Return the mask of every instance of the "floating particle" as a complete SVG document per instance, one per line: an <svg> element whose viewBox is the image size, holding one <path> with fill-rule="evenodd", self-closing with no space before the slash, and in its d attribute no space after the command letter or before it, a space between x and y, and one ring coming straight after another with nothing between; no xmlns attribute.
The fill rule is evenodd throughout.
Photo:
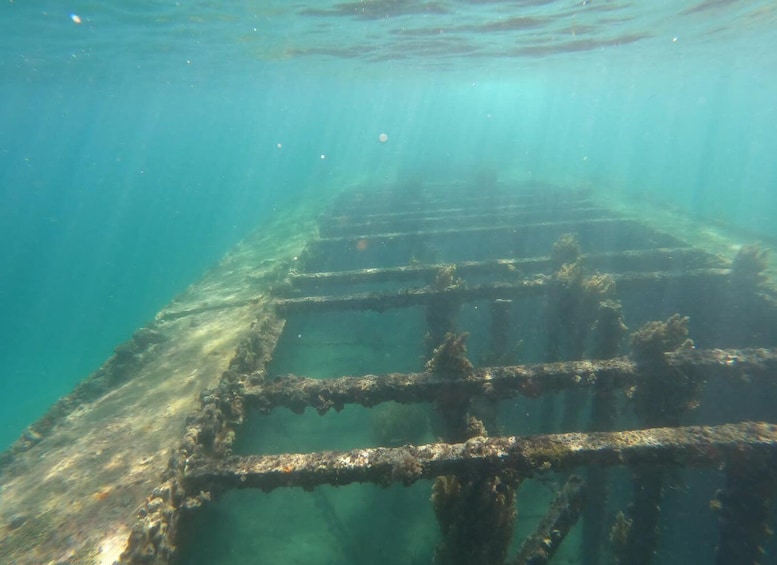
<svg viewBox="0 0 777 565"><path fill-rule="evenodd" d="M321 161L322 160L326 159L326 155L325 154L321 154L320 157Z"/></svg>
<svg viewBox="0 0 777 565"><path fill-rule="evenodd" d="M282 145L281 143L277 143L276 145L277 149L282 149Z"/></svg>
<svg viewBox="0 0 777 565"><path fill-rule="evenodd" d="M80 16L74 13L72 13L70 14L70 18L74 23L79 24L83 23L82 22L82 20Z"/></svg>
<svg viewBox="0 0 777 565"><path fill-rule="evenodd" d="M380 133L378 137L379 142L382 143L386 143L388 140L388 135L385 133Z"/></svg>

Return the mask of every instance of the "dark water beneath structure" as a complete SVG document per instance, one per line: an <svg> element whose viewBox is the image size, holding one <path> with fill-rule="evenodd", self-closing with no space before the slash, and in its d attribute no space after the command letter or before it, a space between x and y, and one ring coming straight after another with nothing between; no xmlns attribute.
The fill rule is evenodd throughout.
<svg viewBox="0 0 777 565"><path fill-rule="evenodd" d="M317 233L273 293L285 323L266 373L267 382L293 375L323 381L349 376L433 374L427 364L450 331L465 338L472 382L493 378L486 368L632 357L642 372L677 376L659 391L615 369L612 398L585 383L585 367L568 367L572 381L543 390L539 377L486 394L402 389L375 400L326 404L328 398L274 404L251 397L233 448L241 456L457 443L486 430L488 438L775 421L774 362L749 350L777 348L773 257L768 251L777 242L777 73L777 7L766 1L408 1L400 0L269 2L16 2L0 5L0 348L0 451L41 440L32 424L240 241L298 207L321 208ZM228 489L198 510L181 514L178 563L432 563L478 562L470 555L445 553L444 523L465 538L473 522L507 537L505 562L512 562L574 470L587 481L587 508L569 530L552 563L603 563L619 551L622 564L640 551L624 541L632 507L660 505L661 520L644 530L656 533L654 564L714 563L726 524L738 523L737 500L751 509L774 494L772 458L745 479L727 454L702 454L724 464L603 465L604 476L545 451L549 467L488 487L503 506L484 505L476 484L468 504L456 507L442 490L470 487L440 481L436 472L313 488ZM665 325L661 352L679 349L677 364L655 369L626 335L601 343L620 319L632 334L649 322L666 322L675 314L689 318ZM0 539L15 528L10 481L0 491ZM765 546L761 563L777 563L769 535L750 543ZM661 492L642 501L633 493L635 483ZM755 509L745 531L766 527ZM702 355L726 349L730 364ZM472 513L466 527L449 517ZM515 496L516 520L506 514ZM703 451L685 442L685 454Z"/></svg>

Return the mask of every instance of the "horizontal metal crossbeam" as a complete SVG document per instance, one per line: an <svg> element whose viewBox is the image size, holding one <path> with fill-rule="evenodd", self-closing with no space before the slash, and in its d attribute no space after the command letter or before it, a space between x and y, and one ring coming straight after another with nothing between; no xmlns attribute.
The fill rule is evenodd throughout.
<svg viewBox="0 0 777 565"><path fill-rule="evenodd" d="M406 484L443 475L498 473L510 470L526 477L548 471L565 471L582 466L597 465L601 466L675 464L692 467L716 465L729 461L755 457L773 457L777 451L777 426L768 423L747 422L709 427L697 426L596 433L570 433L524 437L477 437L460 444L441 443L393 448L382 447L337 451L259 456L231 456L222 460L190 459L185 468L183 481L187 492L220 492L225 489L256 488L268 491L281 487L302 487L307 489L322 485L338 486L361 482L369 482L384 485L400 482Z"/></svg>
<svg viewBox="0 0 777 565"><path fill-rule="evenodd" d="M502 235L506 237L518 237L535 236L544 232L560 233L594 229L613 230L637 230L641 233L648 231L646 227L633 220L617 218L558 221L551 221L504 226L496 225L485 225L465 228L433 229L404 232L397 232L350 234L345 236L322 238L313 242L317 246L333 246L343 244L354 244L362 240L373 245L386 241L398 241L403 240L410 241L427 240L431 238L471 237L481 234L489 234ZM674 238L665 234L650 231L651 235L661 237L661 241L654 244L658 246L666 245L673 246L679 242Z"/></svg>
<svg viewBox="0 0 777 565"><path fill-rule="evenodd" d="M537 528L523 543L515 559L511 561L508 565L543 565L548 563L581 515L585 501L585 485L581 478L572 475L557 494Z"/></svg>
<svg viewBox="0 0 777 565"><path fill-rule="evenodd" d="M604 360L589 360L473 369L465 378L453 379L428 373L398 373L329 379L316 379L301 377L282 377L260 385L248 386L242 391L246 404L268 411L276 407L286 407L299 414L309 406L323 414L331 408L338 410L351 403L370 407L389 400L404 403L432 402L443 392L467 396L483 395L493 398L507 398L519 395L534 397L551 392L597 386L619 388L634 382L640 373L640 367L627 356ZM698 350L694 349L665 353L667 366L705 379L724 378L741 379L745 374L750 380L763 376L772 376L777 380L777 349L726 349Z"/></svg>
<svg viewBox="0 0 777 565"><path fill-rule="evenodd" d="M376 234L398 230L413 231L421 229L450 228L458 229L488 225L492 226L519 225L529 222L534 223L540 221L579 220L600 219L612 217L612 212L604 208L591 206L569 209L560 209L556 207L531 207L512 205L476 210L427 210L422 214L407 214L399 216L382 217L370 216L340 216L321 223L319 230L322 236L327 237L346 236L350 234Z"/></svg>
<svg viewBox="0 0 777 565"><path fill-rule="evenodd" d="M300 298L281 299L277 301L278 312L284 315L299 313L351 310L371 310L381 312L389 309L428 305L435 300L444 300L460 303L468 303L476 300L505 299L542 295L560 287L563 283L548 275L538 275L513 283L499 283L476 285L462 285L439 290L429 287L405 289L395 292L363 293L335 296L311 296ZM619 292L627 292L656 288L663 284L678 282L685 284L693 284L699 282L711 283L717 280L725 280L731 274L729 269L697 269L680 272L658 272L613 274Z"/></svg>
<svg viewBox="0 0 777 565"><path fill-rule="evenodd" d="M580 256L587 269L605 269L609 272L637 271L642 270L673 270L715 267L721 266L721 260L695 248L679 247L584 254ZM312 273L297 273L290 276L290 280L294 287L302 289L318 287L325 285L364 284L386 282L401 282L433 279L439 270L449 266L444 264L436 265L416 265L387 268L373 268L356 270ZM489 261L467 261L455 263L456 274L463 277L548 271L554 267L550 257L530 257L517 259L500 259Z"/></svg>
<svg viewBox="0 0 777 565"><path fill-rule="evenodd" d="M451 190L446 188L441 192L404 192L400 191L382 192L352 193L342 199L334 206L333 215L346 215L365 216L374 218L419 215L425 215L431 212L465 213L474 210L489 210L507 208L539 209L577 206L589 200L590 195L583 191L574 191L547 186L535 188L512 189L508 192L496 192L485 194L481 191L475 192L469 187L460 186Z"/></svg>

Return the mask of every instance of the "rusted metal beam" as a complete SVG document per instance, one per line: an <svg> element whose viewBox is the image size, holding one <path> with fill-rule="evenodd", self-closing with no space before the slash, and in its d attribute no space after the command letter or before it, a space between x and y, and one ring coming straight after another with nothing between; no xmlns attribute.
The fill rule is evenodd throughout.
<svg viewBox="0 0 777 565"><path fill-rule="evenodd" d="M460 228L488 225L519 225L526 222L535 223L539 221L578 220L599 219L612 217L612 212L605 208L590 206L575 208L542 207L528 208L524 206L507 205L473 210L425 210L423 215L406 215L385 217L367 216L339 216L321 224L319 230L323 237L340 237L352 234L376 234L399 230L411 231L441 227L449 228L453 227Z"/></svg>
<svg viewBox="0 0 777 565"><path fill-rule="evenodd" d="M509 565L543 565L549 562L562 543L569 531L575 524L582 512L585 498L585 485L583 480L575 475L572 475L557 494L536 530L523 542L517 556Z"/></svg>
<svg viewBox="0 0 777 565"><path fill-rule="evenodd" d="M755 457L773 457L777 450L777 426L759 421L709 427L699 426L591 433L571 433L525 437L477 437L458 444L442 443L394 448L368 448L342 451L254 456L232 456L219 460L192 457L187 462L183 480L187 492L210 492L214 496L227 489L256 488L268 491L281 487L302 487L308 489L321 485L339 486L365 482L383 485L400 482L407 485L442 475L458 475L498 473L510 470L522 476L530 476L548 471L565 471L581 466L596 465L609 466L672 465L702 467Z"/></svg>
<svg viewBox="0 0 777 565"><path fill-rule="evenodd" d="M656 232L633 220L621 218L606 218L602 219L560 221L549 221L506 226L483 225L474 227L424 230L404 232L390 232L375 234L352 234L347 236L323 238L312 242L316 247L352 246L361 241L365 241L369 247L387 242L427 240L431 238L446 238L459 237L470 238L474 236L492 234L507 237L535 237L547 233L553 234L597 229L610 230L619 229L631 233L638 232L650 240L660 239L653 245L664 246L679 246L679 240L666 234Z"/></svg>
<svg viewBox="0 0 777 565"><path fill-rule="evenodd" d="M474 218L479 217L488 218L497 215L508 216L530 214L541 214L550 212L567 211L571 212L605 211L612 215L612 210L581 200L577 206L538 204L515 203L510 201L474 204L466 207L446 207L434 208L426 207L418 209L367 214L362 213L352 216L343 216L340 209L333 210L332 215L321 218L321 227L351 227L359 225L371 225L400 222L422 222L426 220Z"/></svg>
<svg viewBox="0 0 777 565"><path fill-rule="evenodd" d="M515 283L497 283L491 284L453 287L442 290L436 290L430 287L404 289L396 292L360 293L338 296L313 296L278 300L277 305L279 313L286 314L349 310L372 310L380 312L390 309L418 306L424 306L436 299L445 299L464 303L480 299L510 298L516 295L527 296L543 294L549 286L555 284L548 276L539 275L531 279L525 279Z"/></svg>
<svg viewBox="0 0 777 565"><path fill-rule="evenodd" d="M412 288L389 292L364 293L336 296L313 296L277 300L278 312L284 315L299 313L351 310L371 310L380 312L390 309L429 305L432 300L441 299L462 303L467 303L477 300L509 299L541 295L548 293L563 283L551 276L539 274L513 283L497 283L474 285L463 285L437 290L430 287ZM697 269L678 272L663 271L657 272L616 274L614 278L619 292L628 292L659 288L663 285L674 283L689 285L703 282L706 284L726 280L730 274L730 269Z"/></svg>
<svg viewBox="0 0 777 565"><path fill-rule="evenodd" d="M367 284L372 283L418 281L433 278L439 269L449 266L445 264L434 264L432 265L413 265L388 268L373 268L344 271L309 273L298 273L290 276L290 280L295 288L305 289L324 285ZM550 266L550 259L546 257L519 259L499 259L491 261L467 261L455 263L457 275L463 276L472 275L488 275L502 273L506 274L522 270L539 271Z"/></svg>
<svg viewBox="0 0 777 565"><path fill-rule="evenodd" d="M476 369L464 379L452 379L426 372L402 374L398 373L329 379L317 379L290 376L279 378L261 385L247 387L243 392L246 403L267 410L277 407L285 407L300 413L307 407L313 407L322 414L332 408L339 410L349 403L371 406L388 401L404 403L433 402L443 391L472 396L481 395L497 398L507 398L521 394L534 397L553 391L582 386L592 386L598 382L607 381L610 386L620 386L636 377L636 367L628 357L597 361L583 361Z"/></svg>
<svg viewBox="0 0 777 565"><path fill-rule="evenodd" d="M397 373L328 379L317 379L289 376L276 379L263 384L246 386L241 392L246 403L267 411L275 407L286 407L300 414L306 407L312 407L322 414L333 408L339 410L349 403L371 406L384 402L416 403L433 401L443 392L473 396L480 395L493 398L507 398L519 395L534 397L550 392L581 388L619 388L635 382L639 372L638 365L627 356L605 360L589 360L474 369L466 378L451 379L429 373ZM696 375L705 379L723 378L740 379L746 375L750 380L777 374L777 349L713 349L709 350L685 350L664 354L668 367Z"/></svg>
<svg viewBox="0 0 777 565"><path fill-rule="evenodd" d="M350 215L376 217L407 216L414 214L425 215L431 210L458 213L465 213L474 209L498 209L509 207L529 209L556 208L579 204L589 200L589 193L582 191L572 191L549 186L527 189L511 189L507 191L497 189L485 195L480 191L474 192L472 186L461 185L453 188L444 188L442 192L415 190L405 193L401 191L352 193L345 199L341 199L332 209L331 216ZM423 209L418 209L417 203L424 203Z"/></svg>
<svg viewBox="0 0 777 565"><path fill-rule="evenodd" d="M585 267L615 272L647 270L651 271L723 267L721 260L698 249L686 247L680 247L585 254L581 256ZM433 278L438 270L448 265L442 264L435 265L414 265L389 268L377 268L343 271L311 273L298 273L290 276L290 280L294 287L304 289L326 285L364 284L388 282L401 282ZM500 259L489 261L466 261L456 263L456 273L461 277L548 271L552 269L551 257L531 257L515 259Z"/></svg>

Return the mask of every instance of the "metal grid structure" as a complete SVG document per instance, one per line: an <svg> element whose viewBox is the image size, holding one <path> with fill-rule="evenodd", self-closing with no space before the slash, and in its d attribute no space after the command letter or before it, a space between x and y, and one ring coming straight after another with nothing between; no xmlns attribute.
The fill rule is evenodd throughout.
<svg viewBox="0 0 777 565"><path fill-rule="evenodd" d="M472 193L449 187L425 188L409 185L400 191L345 193L320 223L320 238L310 242L296 269L275 287L276 305L257 319L218 387L205 393L162 484L146 502L122 559L129 563L173 561L182 516L230 489L300 487L368 482L384 485L434 479L432 499L441 534L435 557L437 563L548 563L572 527L583 518L581 563L602 563L607 555L625 564L651 563L657 547L661 514L662 492L674 469L721 466L725 473L725 488L708 494L721 518L716 563L758 563L768 531L769 501L775 490L777 429L763 412L740 411L688 425L689 416L708 399L705 389L752 390L773 398L777 355L777 307L765 283L763 251L745 246L733 260L719 257L595 204L587 194L539 186ZM384 311L405 308L423 308L425 366L417 372L368 374L327 379L271 374L269 366L289 316L306 317L326 312ZM298 414L310 407L322 414L355 403L369 408L388 401L427 404L434 407L436 443L274 455L234 455L232 446L250 409L265 413L282 406ZM526 479L553 472L566 479L546 515L515 556L508 554L519 484ZM504 435L495 420L506 398L542 398L543 433ZM604 510L609 488L608 467L627 467L633 475L633 500L612 519ZM472 328L459 328L459 311L466 304L486 305L488 322ZM515 364L517 336L538 326L531 363ZM465 330L484 333L480 367L469 362ZM516 328L529 303L533 317ZM625 321L643 320L638 329L627 330Z"/></svg>

